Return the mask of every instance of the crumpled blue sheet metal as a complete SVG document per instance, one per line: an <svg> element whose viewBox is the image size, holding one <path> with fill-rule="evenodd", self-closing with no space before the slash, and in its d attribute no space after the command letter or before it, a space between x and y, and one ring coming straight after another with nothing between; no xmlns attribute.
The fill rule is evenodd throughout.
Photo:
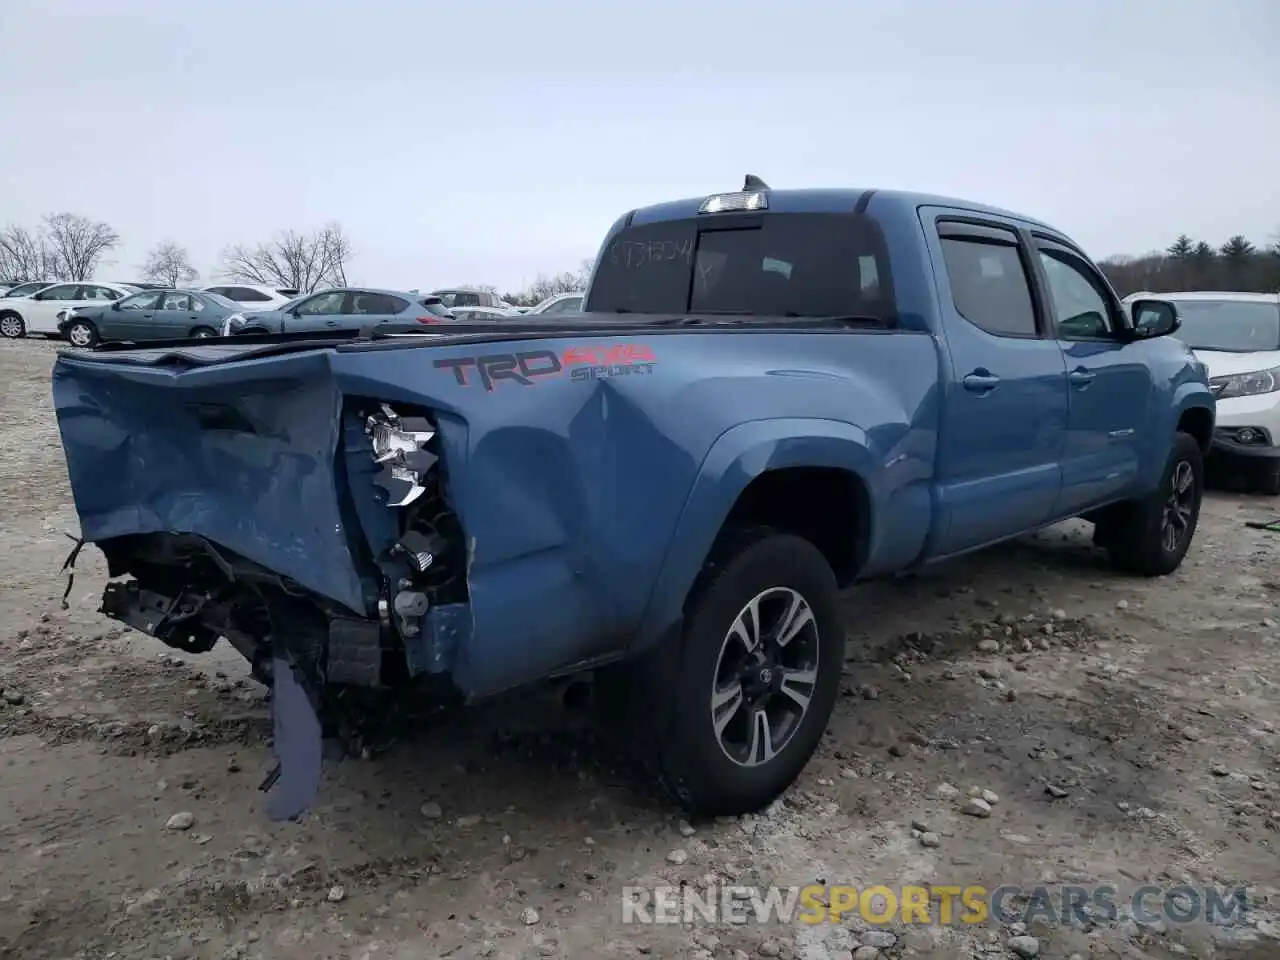
<svg viewBox="0 0 1280 960"><path fill-rule="evenodd" d="M311 353L236 366L239 377L229 390L226 366L179 372L172 369L59 360L54 369L53 392L70 481L83 537L92 543L127 534L170 532L196 533L367 616L372 602L357 570L340 505L334 459L341 424L340 401L323 354Z"/></svg>

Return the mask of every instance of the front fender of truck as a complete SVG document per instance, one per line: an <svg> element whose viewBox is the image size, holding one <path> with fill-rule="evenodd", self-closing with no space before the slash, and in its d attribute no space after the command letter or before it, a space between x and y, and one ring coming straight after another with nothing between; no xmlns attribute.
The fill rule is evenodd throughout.
<svg viewBox="0 0 1280 960"><path fill-rule="evenodd" d="M735 503L751 482L766 472L796 467L821 467L848 471L866 494L862 518L868 566L891 568L909 565L918 556L926 540L932 516L928 477L893 476L895 468L920 463L904 450L881 449L874 436L857 425L828 419L784 418L742 422L721 434L704 458L657 577L632 652L640 652L667 636L681 621L685 600ZM893 531L892 539L882 536L887 527Z"/></svg>
<svg viewBox="0 0 1280 960"><path fill-rule="evenodd" d="M1203 452L1208 452L1216 417L1216 401L1199 364L1189 352L1170 357L1173 352L1162 342L1163 353L1155 356L1152 365L1156 390L1149 429L1149 442L1146 447L1148 454L1141 473L1141 490L1148 491L1155 489L1162 479L1174 438L1178 430L1187 430L1199 441Z"/></svg>

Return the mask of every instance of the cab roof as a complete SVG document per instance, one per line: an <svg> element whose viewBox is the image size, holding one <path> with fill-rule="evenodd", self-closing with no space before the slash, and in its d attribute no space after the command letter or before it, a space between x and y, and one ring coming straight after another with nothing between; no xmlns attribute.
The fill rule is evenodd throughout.
<svg viewBox="0 0 1280 960"><path fill-rule="evenodd" d="M864 188L813 188L809 189L767 189L768 213L849 213L874 207L876 213L895 208L911 215L921 206L942 206L1019 221L1025 225L1059 233L1056 229L1045 223L1009 210L950 197L905 191ZM639 225L697 217L702 203L714 193L637 208L624 218L628 225ZM716 193L737 193L741 187L730 186Z"/></svg>

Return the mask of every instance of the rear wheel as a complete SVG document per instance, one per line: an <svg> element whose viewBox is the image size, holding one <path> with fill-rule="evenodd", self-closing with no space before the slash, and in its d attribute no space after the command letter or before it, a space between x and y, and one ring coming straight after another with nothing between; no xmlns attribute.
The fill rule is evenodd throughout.
<svg viewBox="0 0 1280 960"><path fill-rule="evenodd" d="M13 313L6 313L0 316L0 335L9 339L15 339L23 337L25 333L25 325L20 315Z"/></svg>
<svg viewBox="0 0 1280 960"><path fill-rule="evenodd" d="M190 338L211 338L217 336L217 332L209 327L200 326L193 329L190 333Z"/></svg>
<svg viewBox="0 0 1280 960"><path fill-rule="evenodd" d="M1198 521L1204 486L1204 470L1201 449L1194 437L1178 432L1158 489L1148 496L1127 506L1108 520L1108 528L1102 532L1111 561L1118 569L1150 577L1169 574L1179 567L1192 541Z"/></svg>
<svg viewBox="0 0 1280 960"><path fill-rule="evenodd" d="M91 322L80 320L73 323L67 330L67 339L73 346L85 348L92 346L98 341L98 332Z"/></svg>
<svg viewBox="0 0 1280 960"><path fill-rule="evenodd" d="M764 528L724 535L690 595L683 634L639 663L621 667L625 677L604 695L619 694L631 703L626 710L631 740L653 764L663 786L682 806L699 815L732 815L755 811L771 802L795 780L812 755L829 720L838 691L845 641L835 575L817 547L802 538Z"/></svg>

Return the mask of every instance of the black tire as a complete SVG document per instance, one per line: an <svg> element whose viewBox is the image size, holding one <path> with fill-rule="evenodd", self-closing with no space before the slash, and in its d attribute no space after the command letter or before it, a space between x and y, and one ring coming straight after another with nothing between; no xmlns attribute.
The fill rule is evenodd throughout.
<svg viewBox="0 0 1280 960"><path fill-rule="evenodd" d="M211 328L206 326L197 326L190 331L189 338L210 338L218 336L218 332Z"/></svg>
<svg viewBox="0 0 1280 960"><path fill-rule="evenodd" d="M66 328L66 340L74 346L88 348L99 342L99 335L94 324L86 320L77 320Z"/></svg>
<svg viewBox="0 0 1280 960"><path fill-rule="evenodd" d="M1266 462L1262 466L1256 479L1256 487L1259 493L1268 496L1275 496L1280 495L1280 463L1274 462Z"/></svg>
<svg viewBox="0 0 1280 960"><path fill-rule="evenodd" d="M26 335L25 323L20 315L11 311L0 315L0 336L9 339L19 339Z"/></svg>
<svg viewBox="0 0 1280 960"><path fill-rule="evenodd" d="M1148 577L1168 575L1179 567L1194 537L1204 490L1204 473L1203 456L1198 442L1188 434L1179 432L1176 437L1158 488L1145 498L1128 505L1124 511L1116 515L1104 538L1111 562L1118 570ZM1184 496L1179 493L1182 521L1170 546L1166 528L1173 502L1175 481L1181 486L1188 469L1190 480Z"/></svg>
<svg viewBox="0 0 1280 960"><path fill-rule="evenodd" d="M829 721L839 687L844 654L844 630L835 575L819 550L806 539L772 530L757 528L723 535L686 601L684 632L639 662L618 667L612 678L623 682L603 687L614 709L621 707L631 728L629 740L651 764L662 786L686 811L699 816L736 815L756 811L770 803L792 784L812 756ZM798 595L812 614L812 620L762 664L755 664L730 636L731 629L753 600L765 597L757 606L766 639L776 613L783 618ZM730 718L724 729L727 743L741 732L742 760L732 759L713 722L713 693L720 679L724 690L733 690L744 670L760 680L768 667L771 692L760 694L773 724L761 728L756 722L760 710L750 700L752 685L742 684L737 704L720 716ZM769 760L760 752L753 763L746 756L752 733L766 728L777 750ZM781 691L781 677L791 676L793 691L809 694L807 707L799 711L798 700ZM817 668L812 683L797 683L800 668ZM741 671L729 668L745 660Z"/></svg>

